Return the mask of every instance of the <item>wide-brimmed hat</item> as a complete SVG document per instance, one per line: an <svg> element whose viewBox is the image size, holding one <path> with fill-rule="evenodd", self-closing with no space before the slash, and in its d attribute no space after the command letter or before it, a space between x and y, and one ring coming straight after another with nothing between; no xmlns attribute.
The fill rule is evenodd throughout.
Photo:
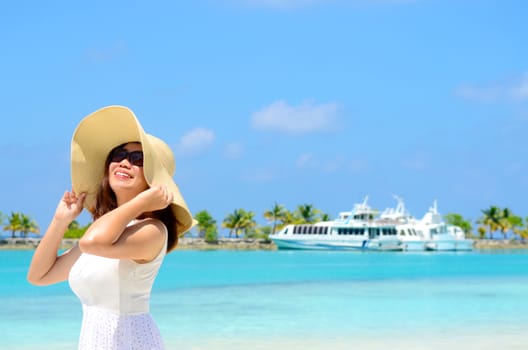
<svg viewBox="0 0 528 350"><path fill-rule="evenodd" d="M173 153L168 145L160 139L145 132L135 115L129 108L121 106L109 106L100 109L85 117L78 125L73 135L71 145L71 174L73 191L78 194L85 192L86 196L84 203L84 207L94 214L96 195L104 175L105 162L111 150L120 145L131 142L141 142L144 158L143 170L145 178L149 186L156 185L164 185L173 195L171 206L177 220L176 232L181 235L188 231L194 225L194 221L177 185L173 179L175 168L175 162Z"/></svg>

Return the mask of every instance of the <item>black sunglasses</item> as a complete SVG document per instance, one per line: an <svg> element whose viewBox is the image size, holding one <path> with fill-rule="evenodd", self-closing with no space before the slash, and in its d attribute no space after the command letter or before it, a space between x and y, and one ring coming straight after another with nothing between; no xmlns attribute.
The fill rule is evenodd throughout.
<svg viewBox="0 0 528 350"><path fill-rule="evenodd" d="M111 162L120 162L126 158L133 165L141 167L143 166L143 152L141 151L135 151L129 152L124 148L119 148L115 150L114 150L111 156Z"/></svg>

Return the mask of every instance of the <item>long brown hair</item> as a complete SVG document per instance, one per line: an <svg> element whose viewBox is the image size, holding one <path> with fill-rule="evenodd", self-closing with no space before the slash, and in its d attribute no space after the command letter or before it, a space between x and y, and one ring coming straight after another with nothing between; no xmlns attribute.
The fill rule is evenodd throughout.
<svg viewBox="0 0 528 350"><path fill-rule="evenodd" d="M111 156L116 149L124 147L127 143L125 143L116 147L110 151L105 162L104 175L96 195L95 207L92 216L94 221L110 211L117 208L117 199L115 193L110 186L109 179L109 166L111 162ZM175 248L178 244L177 219L170 205L163 209L148 213L143 214L138 218L153 218L162 221L166 227L168 232L167 243L167 252L169 252Z"/></svg>

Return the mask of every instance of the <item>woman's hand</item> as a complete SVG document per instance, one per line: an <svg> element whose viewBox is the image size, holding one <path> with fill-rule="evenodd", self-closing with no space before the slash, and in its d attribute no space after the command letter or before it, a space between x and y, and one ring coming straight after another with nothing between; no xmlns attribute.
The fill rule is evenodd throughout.
<svg viewBox="0 0 528 350"><path fill-rule="evenodd" d="M168 191L167 186L157 185L151 187L144 191L138 194L136 197L137 200L141 201L141 204L144 209L143 212L150 212L160 210L166 208L173 200L173 196L172 192Z"/></svg>
<svg viewBox="0 0 528 350"><path fill-rule="evenodd" d="M83 209L83 205L86 194L82 193L78 196L73 192L66 191L63 196L58 205L55 214L55 218L62 221L63 220L69 223L76 219Z"/></svg>

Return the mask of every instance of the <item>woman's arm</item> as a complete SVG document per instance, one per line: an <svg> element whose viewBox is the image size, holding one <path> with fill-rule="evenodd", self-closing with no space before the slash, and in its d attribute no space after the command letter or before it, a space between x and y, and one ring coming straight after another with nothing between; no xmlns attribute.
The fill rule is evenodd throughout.
<svg viewBox="0 0 528 350"><path fill-rule="evenodd" d="M165 231L157 221L147 220L137 225L126 227L130 222L142 214L162 209L168 206L172 201L173 196L164 186L154 186L140 193L134 198L102 216L93 223L79 242L80 251L109 258L130 259L142 262L149 261L156 257L165 241Z"/></svg>
<svg viewBox="0 0 528 350"><path fill-rule="evenodd" d="M62 239L70 223L79 215L82 210L85 195L76 196L73 192L65 192L57 208L54 216L44 236L36 249L31 262L27 276L29 282L36 285L49 285L67 280L71 267L80 255L80 249L76 246L60 256L57 255Z"/></svg>

